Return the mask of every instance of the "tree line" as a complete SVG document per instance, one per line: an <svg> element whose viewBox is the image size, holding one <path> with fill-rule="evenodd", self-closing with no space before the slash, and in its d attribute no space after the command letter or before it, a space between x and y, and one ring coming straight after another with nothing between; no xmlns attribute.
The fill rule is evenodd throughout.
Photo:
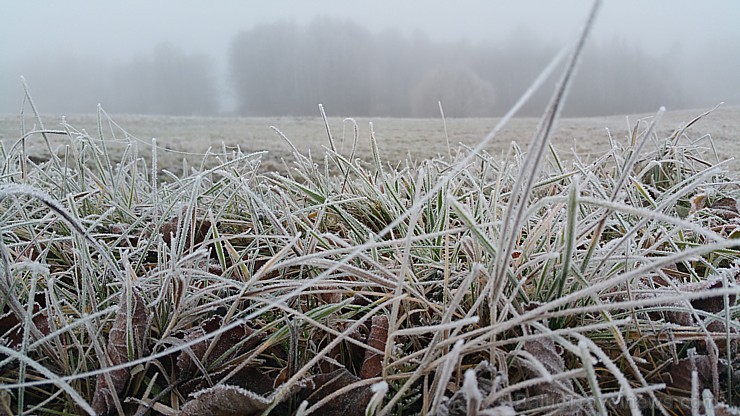
<svg viewBox="0 0 740 416"><path fill-rule="evenodd" d="M231 79L240 114L257 116L278 115L308 116L317 114L317 104L321 103L334 114L358 116L435 117L440 115L438 102L442 103L446 117L479 117L505 114L561 46L543 41L522 28L503 41L473 44L469 42L433 42L424 34L405 35L391 30L377 34L351 21L319 18L304 26L285 21L259 25L238 34L232 41L229 59ZM673 107L680 106L683 100L671 67L666 61L643 53L640 48L614 41L589 46L565 111L566 115L596 115L651 111L662 105ZM554 85L552 80L521 112L525 115L540 115Z"/></svg>
<svg viewBox="0 0 740 416"><path fill-rule="evenodd" d="M318 18L305 25L284 21L258 25L235 35L229 46L226 75L216 76L213 57L187 52L170 44L157 45L152 51L122 62L104 63L72 53L26 62L23 70L43 110L67 112L90 112L99 101L111 112L152 114L207 115L225 111L248 116L316 116L318 103L324 104L330 114L343 116L438 117L440 100L447 117L472 117L499 116L506 112L561 47L521 29L504 39L475 43L464 41L439 42L422 33L405 34L395 30L374 32L354 21ZM563 114L582 116L616 114L652 111L662 105L681 109L688 101L685 86L677 75L675 61L669 56L649 56L640 47L618 41L598 42L592 38ZM551 80L522 111L520 115L540 115L556 81ZM7 86L0 85L0 107L4 112L13 111L21 104L17 94L10 94ZM224 104L227 95L234 98L233 109Z"/></svg>
<svg viewBox="0 0 740 416"><path fill-rule="evenodd" d="M185 52L172 44L164 43L155 46L150 53L142 53L124 62L105 62L77 52L65 52L52 56L38 56L20 63L6 64L7 73L16 73L24 76L30 88L33 97L41 111L69 113L89 113L95 111L97 103L102 103L106 110L116 113L176 115L204 115L217 113L219 98L210 60L204 55ZM0 112L13 112L20 108L22 95L18 78L1 80L0 89Z"/></svg>

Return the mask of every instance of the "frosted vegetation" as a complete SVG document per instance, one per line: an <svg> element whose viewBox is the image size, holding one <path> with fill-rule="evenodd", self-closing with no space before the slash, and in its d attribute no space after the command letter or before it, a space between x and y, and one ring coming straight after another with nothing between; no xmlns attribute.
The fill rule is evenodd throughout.
<svg viewBox="0 0 740 416"><path fill-rule="evenodd" d="M495 158L482 150L566 55L560 53L492 132L473 148L449 148L446 156L400 166L386 165L371 133L371 161L355 160L355 148L338 153L332 130L327 127L327 151L318 157L296 151L287 174L264 173L259 155L224 149L215 167L187 166L181 175L158 163L162 149L155 145L148 163L132 140L120 158L112 159L107 147L110 138L127 136L101 109L96 132L88 134L66 126L64 152L50 149L48 161L32 161L24 150L28 141L50 142L30 96L25 97L36 123L12 146L3 146L0 238L3 343L0 347L0 414L134 414L197 415L320 414L324 415L705 414L737 414L740 397L738 279L740 275L740 188L736 172L708 162L692 138L693 119L665 138L655 134L662 110L647 124L634 124L626 147L616 142L599 157L566 165L549 142L585 39L584 32L526 153L514 144L504 158Z"/></svg>

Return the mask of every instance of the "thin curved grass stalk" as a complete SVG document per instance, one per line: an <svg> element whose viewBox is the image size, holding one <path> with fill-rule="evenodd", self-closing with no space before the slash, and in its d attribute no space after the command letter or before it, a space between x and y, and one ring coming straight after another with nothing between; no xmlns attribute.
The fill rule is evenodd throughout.
<svg viewBox="0 0 740 416"><path fill-rule="evenodd" d="M429 409L429 413L434 414L439 406L442 399L445 395L446 388L454 370L458 363L459 357L461 353L462 347L465 341L461 339L456 341L450 353L446 355L444 363L442 364L441 371L437 372L433 385L436 386L435 390L434 399L431 408Z"/></svg>
<svg viewBox="0 0 740 416"><path fill-rule="evenodd" d="M709 110L697 116L684 125L679 129L677 129L672 135L671 133L671 137L676 143L680 138L686 131L688 129L700 120L710 114L716 110L721 106L724 105L724 102L720 102Z"/></svg>
<svg viewBox="0 0 740 416"><path fill-rule="evenodd" d="M642 149L655 130L657 125L665 111L665 107L661 107L652 121L647 131L634 149L631 150L630 156L621 168L621 173L613 190L610 201L615 202L628 179L633 166L637 163L639 157ZM606 221L611 212L607 209L602 215L601 219L597 223L589 248L584 258L581 271L585 273L585 267L589 262L602 235ZM635 130L638 128L636 124Z"/></svg>
<svg viewBox="0 0 740 416"><path fill-rule="evenodd" d="M50 140L46 134L42 119L40 113L37 108L30 93L30 91L24 76L20 76L23 87L24 93L24 100L28 101L29 105L30 105L39 126L40 133L44 139L45 143L50 154L53 160L56 156L56 155L51 146ZM25 129L22 129L22 133L25 137ZM23 119L22 115L21 117L22 121Z"/></svg>
<svg viewBox="0 0 740 416"><path fill-rule="evenodd" d="M351 149L350 154L347 160L351 164L355 156L356 152L357 145L359 141L359 131L357 122L352 118L346 118L342 121L344 126L344 122L349 121L353 124L353 140ZM346 190L348 184L350 169L346 169L348 170L344 174L344 178L342 184L341 191L343 194Z"/></svg>
<svg viewBox="0 0 740 416"><path fill-rule="evenodd" d="M0 345L0 353L4 354L12 358L24 363L47 378L41 383L36 383L36 385L41 384L53 384L57 386L69 395L81 409L91 415L95 415L96 413L85 399L71 386L66 382L72 379L66 379L55 374L39 363L26 355L7 347ZM36 382L30 382L26 383L18 383L16 384L4 383L3 388L22 388L32 386Z"/></svg>
<svg viewBox="0 0 740 416"><path fill-rule="evenodd" d="M119 268L108 255L110 253L100 243L91 236L79 220L66 210L59 202L40 190L26 185L8 184L0 185L0 201L10 196L17 195L24 195L32 197L40 201L50 209L60 215L65 221L69 225L89 242L107 264L114 276L121 282L125 280Z"/></svg>
<svg viewBox="0 0 740 416"><path fill-rule="evenodd" d="M387 381L382 381L371 385L371 391L374 393L370 400L365 411L365 416L374 416L378 408L382 406L382 402L384 397L388 391L389 387Z"/></svg>
<svg viewBox="0 0 740 416"><path fill-rule="evenodd" d="M389 303L399 302L403 300L403 296L399 298L394 297L387 300L374 308L365 315L357 320L344 331L342 336L339 336L334 339L323 348L310 360L300 369L298 369L292 377L280 386L279 390L275 391L275 399L270 407L267 408L262 414L266 416L273 408L290 394L291 388L327 354L341 342L351 333L366 321L383 309L387 307ZM367 379L371 381L374 379Z"/></svg>
<svg viewBox="0 0 740 416"><path fill-rule="evenodd" d="M565 229L565 235L564 239L565 247L561 254L561 274L556 282L557 290L556 297L561 297L564 289L566 280L570 272L572 258L575 245L576 235L576 231L578 220L578 202L579 194L578 183L580 178L577 175L572 181L568 195L568 200L566 212L567 217Z"/></svg>
<svg viewBox="0 0 740 416"><path fill-rule="evenodd" d="M155 211L159 209L158 204L159 195L158 190L158 173L159 175L158 168L157 151L156 138L151 138L152 150L152 155L151 180L152 200L154 204Z"/></svg>
<svg viewBox="0 0 740 416"><path fill-rule="evenodd" d="M331 150L336 153L337 151L331 131L326 114L324 109L323 104L318 104L320 112L327 134L330 145Z"/></svg>
<svg viewBox="0 0 740 416"><path fill-rule="evenodd" d="M444 113L443 107L441 101L438 101L438 105L440 113L441 118L443 123L444 134L446 143L447 151L447 155L449 160L452 161L452 155L449 137L446 120Z"/></svg>
<svg viewBox="0 0 740 416"><path fill-rule="evenodd" d="M580 57L601 5L601 1L597 0L593 5L581 32L572 54L542 119L535 135L528 149L527 155L522 165L524 169L517 178L512 190L504 216L504 222L500 234L497 259L492 281L488 283L485 291L493 299L499 299L505 283L504 275L508 272L511 254L516 243L515 235L524 217L528 201L535 179L560 113L573 80ZM492 322L497 322L504 317L497 316L496 307L492 311Z"/></svg>
<svg viewBox="0 0 740 416"><path fill-rule="evenodd" d="M605 401L598 382L596 373L592 361L595 361L589 351L589 347L585 342L581 341L578 345L580 353L581 362L585 371L588 382L591 389L590 391L593 396L593 401L598 411L601 416L606 416L608 413L605 405Z"/></svg>
<svg viewBox="0 0 740 416"><path fill-rule="evenodd" d="M447 331L464 326L477 324L480 319L476 316L465 318L455 321L431 326L421 326L412 328L400 329L395 332L396 336L401 336L420 335L426 333L433 333L439 331Z"/></svg>

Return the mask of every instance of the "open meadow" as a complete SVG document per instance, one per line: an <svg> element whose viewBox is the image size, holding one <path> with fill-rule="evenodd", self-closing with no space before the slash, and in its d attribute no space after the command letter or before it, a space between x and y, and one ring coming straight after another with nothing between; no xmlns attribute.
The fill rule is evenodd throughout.
<svg viewBox="0 0 740 416"><path fill-rule="evenodd" d="M85 132L94 140L99 140L102 135L113 158L119 157L130 142L137 142L140 156L151 158L152 137L157 139L159 162L162 168L182 172L182 158L197 166L203 161L206 152L223 153L224 145L229 151L238 147L245 153L268 151L262 155L262 171L276 170L285 173L292 163L291 148L271 126L283 133L301 153L313 155L317 162L323 162L324 148L329 146L326 128L317 108L317 116L312 118L179 117L128 115L101 115L101 132L96 114L65 116L66 124L79 132ZM472 148L497 124L498 119L446 119L446 129L442 119L355 118L328 117L328 121L338 152L350 157L356 126L358 138L355 156L364 161L372 160L369 126L372 122L382 160L394 165L408 160L415 162L448 154L448 148L454 151L462 144ZM573 160L575 154L584 161L600 156L611 148L610 137L615 143L627 144L638 121L638 130L644 131L655 114L637 114L620 116L560 119L551 141L563 159ZM735 170L740 169L740 107L720 107L702 119L681 138L682 143L695 143L706 151L705 159L713 163L735 157L728 166ZM538 118L515 118L509 122L485 150L500 159L510 148L513 141L524 151L537 129ZM656 132L656 139L664 138L707 110L667 111ZM21 137L20 115L1 115L0 120L0 139L7 148ZM39 134L26 140L28 154L48 159L50 151ZM44 115L44 127L50 130L64 130L61 115ZM60 155L68 141L66 137L49 134L48 138L55 152ZM36 120L26 114L26 131L38 128ZM217 163L216 158L207 158L209 164Z"/></svg>
<svg viewBox="0 0 740 416"><path fill-rule="evenodd" d="M638 413L690 414L697 408L731 412L740 399L739 223L737 161L714 166L737 153L739 108L718 109L683 130L698 112L668 112L657 129L652 116L561 119L550 151L541 135L525 153L538 121L514 118L485 151L471 151L497 120L447 119L447 135L441 120L374 119L374 141L366 120L357 120L358 142L353 150L354 122L329 118L330 142L322 119L292 119L71 116L63 124L54 116L24 120L25 139L21 140L19 117L2 117L1 253L4 264L0 357L0 414L26 414L303 415L415 414L460 415L548 414L565 409L575 415ZM521 150L506 155L512 140ZM270 125L290 139L291 147Z"/></svg>

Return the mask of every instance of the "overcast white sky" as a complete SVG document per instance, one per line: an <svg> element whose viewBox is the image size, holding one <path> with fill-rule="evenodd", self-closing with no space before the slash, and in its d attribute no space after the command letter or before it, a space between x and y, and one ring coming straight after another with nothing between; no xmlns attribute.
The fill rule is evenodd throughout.
<svg viewBox="0 0 740 416"><path fill-rule="evenodd" d="M69 0L63 1L3 0L0 16L0 50L5 59L31 54L50 53L72 49L80 53L125 58L137 52L143 52L160 42L169 41L186 49L210 53L217 60L221 60L233 35L258 23L287 19L302 23L320 15L350 18L378 31L393 27L406 31L421 30L436 39L483 41L504 38L516 28L525 28L545 37L561 40L576 33L592 1L585 0L522 0L512 1L478 0L449 1L445 0L407 1L389 0L359 1L339 0L309 1L305 0L247 1L228 0L206 1L184 0L137 0L115 1ZM716 39L730 37L740 39L740 0L689 1L685 0L607 0L595 29L596 38L606 39L615 37L639 43L659 51L676 46L688 48L702 47Z"/></svg>
<svg viewBox="0 0 740 416"><path fill-rule="evenodd" d="M467 40L474 42L503 41L514 32L530 31L537 36L560 43L571 40L577 33L592 3L588 0L522 0L512 1L490 0L435 0L417 1L385 0L363 1L339 0L298 0L248 1L226 0L203 1L187 0L76 0L54 1L28 0L0 0L0 83L17 82L19 74L4 72L3 67L26 57L51 56L94 56L121 63L138 54L150 53L155 45L168 41L188 52L203 53L210 57L218 74L225 75L228 46L235 34L262 22L270 23L283 19L303 24L318 16L326 16L351 19L378 33L391 27L405 32L423 31L433 40ZM640 45L647 51L661 56L676 54L678 65L682 56L694 56L696 51L710 50L714 44L739 45L736 50L717 50L718 54L740 54L740 0L606 0L594 30L594 39L608 41L616 39Z"/></svg>

